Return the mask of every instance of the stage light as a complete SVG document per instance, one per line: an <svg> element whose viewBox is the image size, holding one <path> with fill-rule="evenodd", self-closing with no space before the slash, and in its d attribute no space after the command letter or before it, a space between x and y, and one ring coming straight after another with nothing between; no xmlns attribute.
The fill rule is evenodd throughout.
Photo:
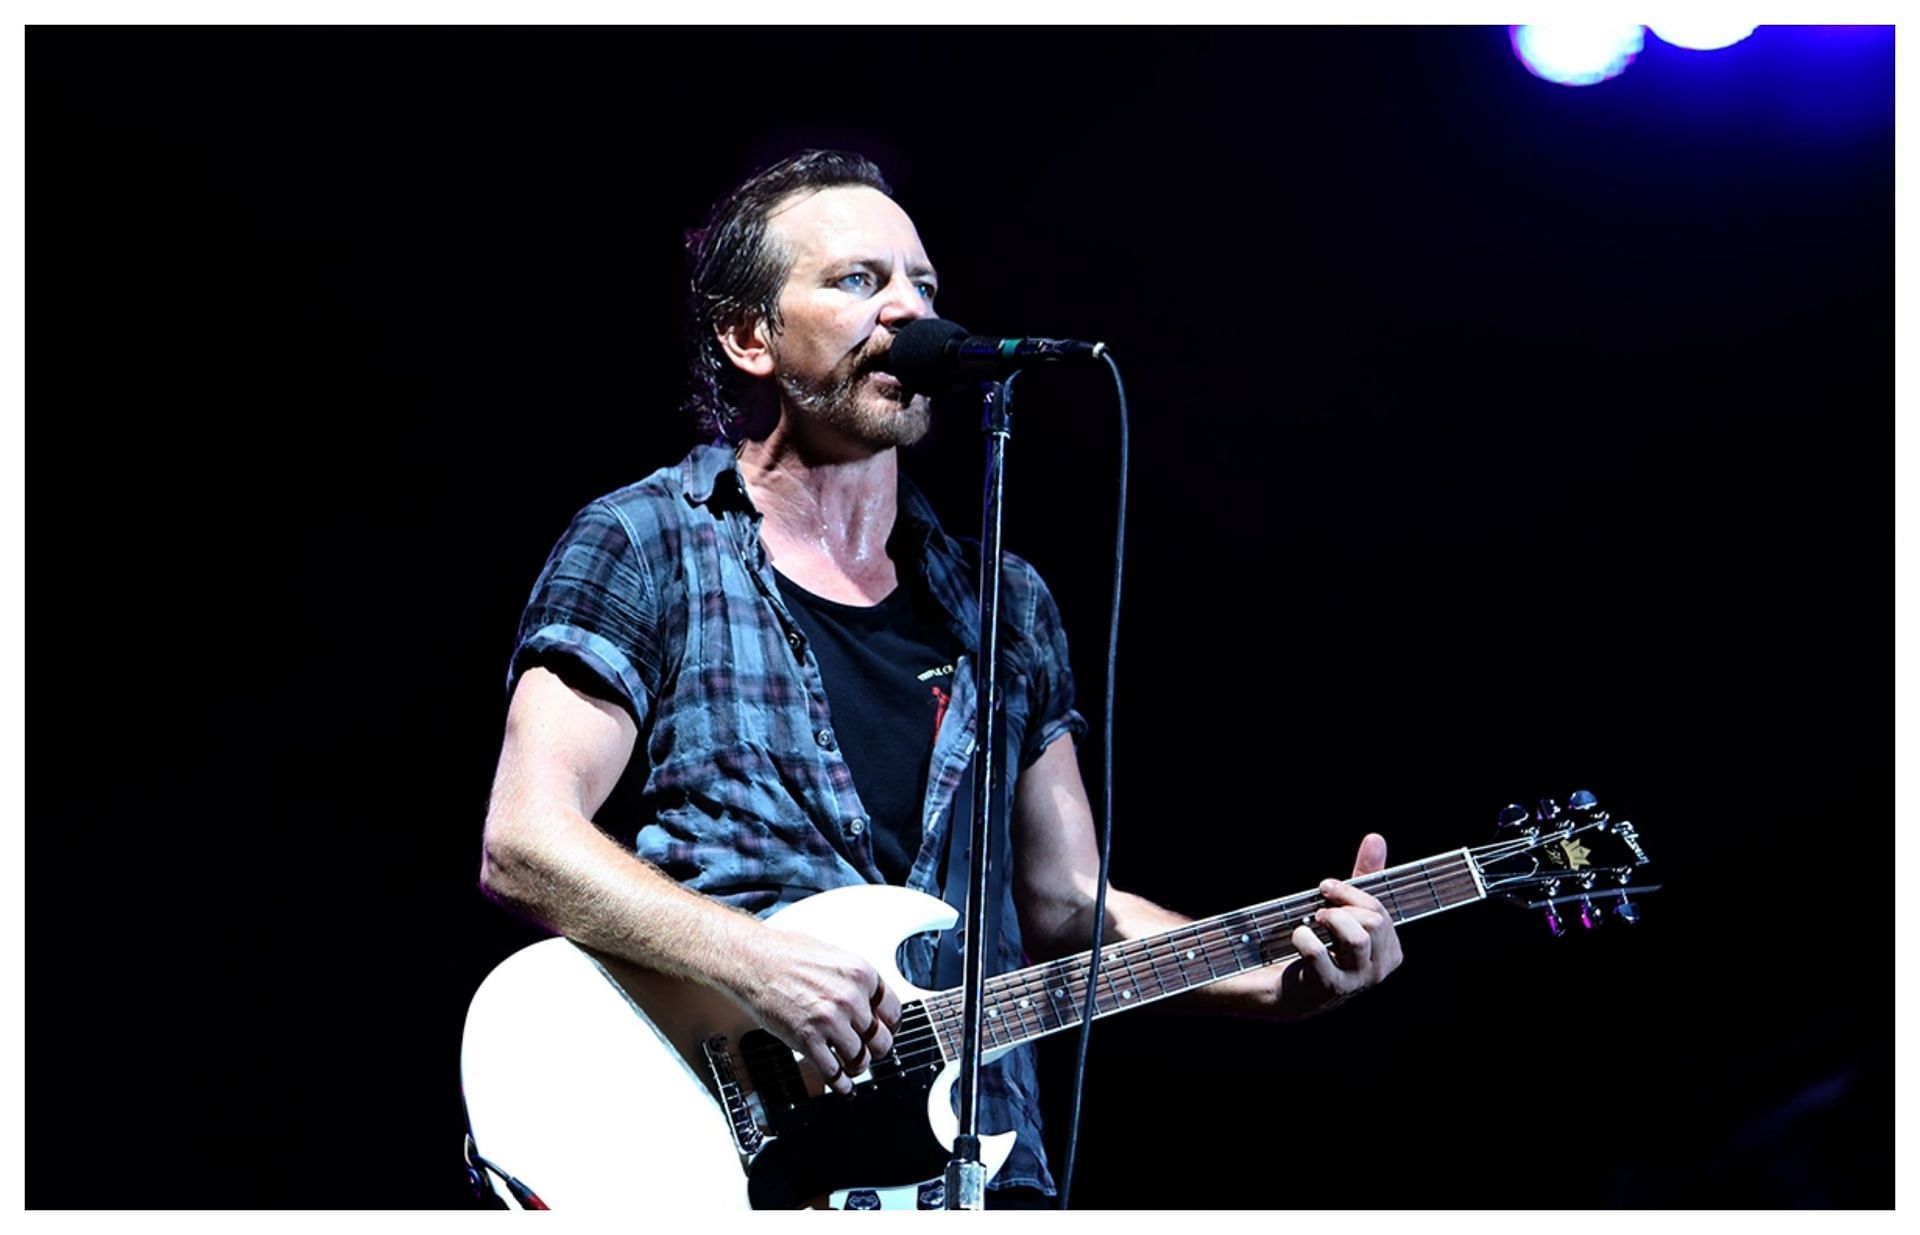
<svg viewBox="0 0 1920 1235"><path fill-rule="evenodd" d="M1718 50L1740 42L1752 34L1757 26L1708 17L1655 24L1649 24L1648 28L1662 40L1676 47L1699 51Z"/></svg>
<svg viewBox="0 0 1920 1235"><path fill-rule="evenodd" d="M1513 52L1532 73L1548 81L1571 86L1592 85L1622 73L1644 46L1644 29L1638 25L1576 25L1546 24L1509 27Z"/></svg>

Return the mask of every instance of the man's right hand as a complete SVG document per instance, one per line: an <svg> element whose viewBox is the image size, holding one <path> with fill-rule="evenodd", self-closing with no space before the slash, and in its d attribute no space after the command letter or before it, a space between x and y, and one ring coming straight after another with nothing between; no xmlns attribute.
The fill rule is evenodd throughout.
<svg viewBox="0 0 1920 1235"><path fill-rule="evenodd" d="M888 989L876 969L861 957L797 932L769 926L757 933L749 960L749 977L733 992L761 1024L808 1059L836 1093L852 1093L853 1079L890 1051L901 1011L897 996Z"/></svg>

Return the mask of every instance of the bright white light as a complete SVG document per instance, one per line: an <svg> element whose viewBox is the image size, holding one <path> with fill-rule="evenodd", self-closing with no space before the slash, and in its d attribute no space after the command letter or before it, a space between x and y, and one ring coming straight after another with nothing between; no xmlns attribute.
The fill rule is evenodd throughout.
<svg viewBox="0 0 1920 1235"><path fill-rule="evenodd" d="M1644 47L1644 31L1640 25L1577 25L1549 24L1511 26L1510 35L1514 52L1533 74L1551 82L1573 86L1591 85L1612 78L1624 70Z"/></svg>
<svg viewBox="0 0 1920 1235"><path fill-rule="evenodd" d="M1684 49L1703 51L1716 50L1730 46L1747 38L1756 29L1754 25L1707 17L1648 25L1650 29L1665 42Z"/></svg>

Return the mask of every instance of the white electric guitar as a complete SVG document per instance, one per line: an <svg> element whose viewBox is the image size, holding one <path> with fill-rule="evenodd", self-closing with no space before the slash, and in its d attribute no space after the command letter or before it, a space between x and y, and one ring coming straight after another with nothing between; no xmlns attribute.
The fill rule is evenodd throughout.
<svg viewBox="0 0 1920 1235"><path fill-rule="evenodd" d="M907 937L951 928L958 914L936 898L896 886L854 886L816 895L771 915L769 924L813 935L868 959L903 1004L891 1053L858 1079L852 1097L833 1096L816 1068L748 1018L734 1001L700 985L661 976L555 937L505 959L480 985L467 1016L461 1059L471 1164L511 1207L625 1211L659 1204L663 1196L698 1197L701 1208L940 1208L942 1174L958 1124L951 1103L963 1026L963 994L917 990L902 978L893 959ZM1557 934L1564 909L1592 927L1607 913L1631 923L1639 914L1628 894L1636 870L1648 861L1631 822L1611 819L1584 790L1563 809L1551 802L1502 812L1503 839L1354 879L1401 923L1499 895L1542 910ZM1143 1005L1298 955L1289 936L1327 902L1314 890L1103 948L1097 972L1096 1017ZM983 1066L1016 1046L1081 1024L1091 952L988 979L984 1005ZM981 1156L990 1177L1011 1152L1015 1134L982 1135Z"/></svg>

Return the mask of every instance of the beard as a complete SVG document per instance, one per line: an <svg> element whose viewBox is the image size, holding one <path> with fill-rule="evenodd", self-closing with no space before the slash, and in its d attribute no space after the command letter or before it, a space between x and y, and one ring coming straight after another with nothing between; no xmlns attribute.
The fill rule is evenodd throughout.
<svg viewBox="0 0 1920 1235"><path fill-rule="evenodd" d="M788 374L777 374L776 382L786 404L809 421L875 450L909 446L923 438L930 425L930 402L923 394L909 397L898 383L885 390L877 389L870 379L887 360L886 352L865 345L821 379L807 379Z"/></svg>

